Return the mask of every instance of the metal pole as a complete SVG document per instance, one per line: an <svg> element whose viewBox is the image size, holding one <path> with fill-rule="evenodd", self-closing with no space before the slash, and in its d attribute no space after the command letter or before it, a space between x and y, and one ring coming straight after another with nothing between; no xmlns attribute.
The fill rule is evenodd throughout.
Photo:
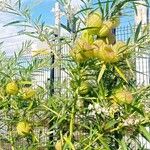
<svg viewBox="0 0 150 150"><path fill-rule="evenodd" d="M146 76L149 76L149 67L146 67L150 65L149 63L148 56L149 55L143 55L140 57L136 58L136 70L139 71L136 73L136 81L137 85L145 85L149 84L149 78ZM139 0L139 3L141 3L141 6L140 4L138 5L137 6L137 15L135 17L135 24L137 28L137 25L141 22L142 22L142 26L143 26L147 25L148 21L148 7L147 7L143 5L142 4L145 4L145 1L141 0ZM139 72L140 72L142 73L138 73ZM138 49L137 50L138 52Z"/></svg>
<svg viewBox="0 0 150 150"><path fill-rule="evenodd" d="M56 33L55 33L57 37L56 40L57 38L56 45L57 43L56 48L56 52L58 55L58 59L55 61L59 61L60 63L61 59L61 46L60 41L61 43L60 38L60 31L61 33L60 23L61 15L60 6L59 2L56 2L55 5L55 21ZM55 70L56 72L55 73L55 77L57 82L61 82L61 63L60 65L57 70L56 68ZM58 92L61 93L61 89L58 89Z"/></svg>
<svg viewBox="0 0 150 150"><path fill-rule="evenodd" d="M55 34L55 36L56 40L52 42L55 42L54 45L56 42L57 46L56 44L56 49L55 49L57 53L55 53L59 55L58 58L59 56L59 60L61 55L60 39L60 6L58 2L57 3L56 1L54 10L55 16L55 24L56 30L54 34ZM55 92L55 87L54 82L57 81L61 81L61 67L60 65L58 69L52 68L50 71L50 96L53 96ZM52 65L57 61L60 61L58 60L56 60L55 56L56 55L52 54L51 59L51 65ZM53 141L54 138L52 133L50 136L49 134L49 140L52 141ZM49 127L53 126L53 122L50 122L49 126L51 126ZM51 149L50 147L49 149Z"/></svg>

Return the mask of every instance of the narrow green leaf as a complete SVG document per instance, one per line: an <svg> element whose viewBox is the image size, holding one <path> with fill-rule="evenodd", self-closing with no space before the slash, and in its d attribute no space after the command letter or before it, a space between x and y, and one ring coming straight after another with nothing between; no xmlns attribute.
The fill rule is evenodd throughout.
<svg viewBox="0 0 150 150"><path fill-rule="evenodd" d="M104 126L105 130L109 129L115 125L118 121L113 119L109 121L108 121L105 126L105 128Z"/></svg>
<svg viewBox="0 0 150 150"><path fill-rule="evenodd" d="M128 59L126 59L126 62L129 69L133 76L134 78L135 76L135 74L132 69L130 62L129 63Z"/></svg>
<svg viewBox="0 0 150 150"><path fill-rule="evenodd" d="M5 42L0 42L0 47L3 43Z"/></svg>
<svg viewBox="0 0 150 150"><path fill-rule="evenodd" d="M32 81L20 81L19 83L22 85L32 85Z"/></svg>
<svg viewBox="0 0 150 150"><path fill-rule="evenodd" d="M150 133L147 131L145 127L141 126L139 126L139 130L142 136L144 136L145 139L149 142L150 142Z"/></svg>
<svg viewBox="0 0 150 150"><path fill-rule="evenodd" d="M144 114L143 111L142 111L138 108L134 106L131 105L132 109L133 107L133 112L137 112L143 116L144 118Z"/></svg>
<svg viewBox="0 0 150 150"><path fill-rule="evenodd" d="M4 25L3 27L9 26L10 25L14 25L22 22L26 22L23 20L16 20L18 21L13 21L9 23Z"/></svg>
<svg viewBox="0 0 150 150"><path fill-rule="evenodd" d="M76 15L81 14L79 13L85 12L92 9L93 8L84 8L82 9L75 14Z"/></svg>
<svg viewBox="0 0 150 150"><path fill-rule="evenodd" d="M64 24L60 24L62 25L60 26L69 32L71 32L71 28L70 30L69 26L65 26Z"/></svg>
<svg viewBox="0 0 150 150"><path fill-rule="evenodd" d="M115 65L115 69L119 75L124 81L128 83L128 82L125 76L122 72L121 69L120 69L116 66Z"/></svg>
<svg viewBox="0 0 150 150"><path fill-rule="evenodd" d="M138 14L136 4L134 2L132 3L136 16Z"/></svg>
<svg viewBox="0 0 150 150"><path fill-rule="evenodd" d="M18 5L20 11L21 9L21 0L18 0Z"/></svg>
<svg viewBox="0 0 150 150"><path fill-rule="evenodd" d="M111 1L107 0L106 5L105 12L106 10L106 17L108 20L109 13L109 9L110 11L109 6L110 2Z"/></svg>
<svg viewBox="0 0 150 150"><path fill-rule="evenodd" d="M115 7L114 6L114 4L115 6L118 1L119 0L113 0L112 3L111 8Z"/></svg>
<svg viewBox="0 0 150 150"><path fill-rule="evenodd" d="M141 30L142 24L142 22L140 22L137 27L136 32L135 30L134 42L136 42L137 41Z"/></svg>
<svg viewBox="0 0 150 150"><path fill-rule="evenodd" d="M122 150L128 150L127 145L128 144L126 144L124 139L123 139L118 143L120 143L121 149Z"/></svg>
<svg viewBox="0 0 150 150"><path fill-rule="evenodd" d="M107 65L103 64L99 74L97 82L98 82L98 84L101 79L106 69L106 66Z"/></svg>
<svg viewBox="0 0 150 150"><path fill-rule="evenodd" d="M104 10L102 5L100 1L101 0L98 0L98 5L102 15L104 18Z"/></svg>
<svg viewBox="0 0 150 150"><path fill-rule="evenodd" d="M66 137L64 137L64 138L66 142L70 147L72 150L75 150L75 148L70 139Z"/></svg>
<svg viewBox="0 0 150 150"><path fill-rule="evenodd" d="M99 140L103 146L104 146L106 150L110 150L109 145L108 144L102 136L99 136Z"/></svg>

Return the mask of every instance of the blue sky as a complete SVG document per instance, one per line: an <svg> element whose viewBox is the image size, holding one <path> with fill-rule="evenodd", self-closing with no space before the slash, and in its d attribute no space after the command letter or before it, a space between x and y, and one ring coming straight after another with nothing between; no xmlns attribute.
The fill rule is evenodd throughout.
<svg viewBox="0 0 150 150"><path fill-rule="evenodd" d="M33 6L32 16L33 18L37 18L38 16L42 14L42 20L46 22L46 24L53 25L54 25L54 13L51 11L55 4L56 0L22 0L27 4L32 4L34 2L41 1L41 3L40 3L34 7ZM127 17L128 18L124 18L122 21L121 19L122 25L128 24L130 20L131 25L134 21L133 22L134 18L132 17L131 16L129 20L129 17ZM80 0L72 0L76 3L76 2Z"/></svg>
<svg viewBox="0 0 150 150"><path fill-rule="evenodd" d="M40 3L34 7L33 6L32 16L33 18L37 18L38 16L42 14L42 20L46 22L48 24L53 25L54 23L54 13L51 11L55 4L56 0L43 0L43 1L41 0L41 3ZM33 0L29 0L24 0L26 4L32 4L33 2ZM34 1L38 1L36 0L34 0Z"/></svg>

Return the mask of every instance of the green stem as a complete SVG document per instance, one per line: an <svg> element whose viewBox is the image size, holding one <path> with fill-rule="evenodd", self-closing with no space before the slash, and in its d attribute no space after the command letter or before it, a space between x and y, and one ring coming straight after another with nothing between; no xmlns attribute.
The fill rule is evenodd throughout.
<svg viewBox="0 0 150 150"><path fill-rule="evenodd" d="M69 129L70 129L69 139L71 142L72 139L74 127L75 117L75 108L78 97L78 89L75 93L74 98L74 102L72 106L71 114L70 117L71 115L70 125Z"/></svg>
<svg viewBox="0 0 150 150"><path fill-rule="evenodd" d="M75 107L73 106L72 108L71 115L70 128L70 133L69 137L70 141L71 141L73 134L74 127L74 123L75 119L74 120L75 116Z"/></svg>

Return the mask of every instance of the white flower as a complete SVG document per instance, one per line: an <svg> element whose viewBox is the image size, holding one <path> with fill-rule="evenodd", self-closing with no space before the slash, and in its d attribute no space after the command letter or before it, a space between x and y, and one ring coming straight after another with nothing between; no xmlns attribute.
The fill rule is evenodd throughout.
<svg viewBox="0 0 150 150"><path fill-rule="evenodd" d="M128 122L125 120L123 124L123 126L128 126Z"/></svg>
<svg viewBox="0 0 150 150"><path fill-rule="evenodd" d="M97 112L97 114L101 114L102 110L101 112L101 109L98 109Z"/></svg>
<svg viewBox="0 0 150 150"><path fill-rule="evenodd" d="M101 106L97 103L96 102L94 106L96 110L101 109Z"/></svg>
<svg viewBox="0 0 150 150"><path fill-rule="evenodd" d="M125 126L136 125L141 121L139 119L131 118L126 118L128 119L124 120L123 125Z"/></svg>
<svg viewBox="0 0 150 150"><path fill-rule="evenodd" d="M89 104L88 107L89 110L92 110L94 108L92 104Z"/></svg>
<svg viewBox="0 0 150 150"><path fill-rule="evenodd" d="M139 123L141 121L139 119L135 119L134 123L135 125Z"/></svg>
<svg viewBox="0 0 150 150"><path fill-rule="evenodd" d="M93 111L89 113L89 117L90 116L96 117L96 113L97 112Z"/></svg>
<svg viewBox="0 0 150 150"><path fill-rule="evenodd" d="M77 103L76 103L79 108L83 107L83 101L81 100L77 100Z"/></svg>
<svg viewBox="0 0 150 150"><path fill-rule="evenodd" d="M105 108L101 108L101 112L105 113L103 112L105 112Z"/></svg>

